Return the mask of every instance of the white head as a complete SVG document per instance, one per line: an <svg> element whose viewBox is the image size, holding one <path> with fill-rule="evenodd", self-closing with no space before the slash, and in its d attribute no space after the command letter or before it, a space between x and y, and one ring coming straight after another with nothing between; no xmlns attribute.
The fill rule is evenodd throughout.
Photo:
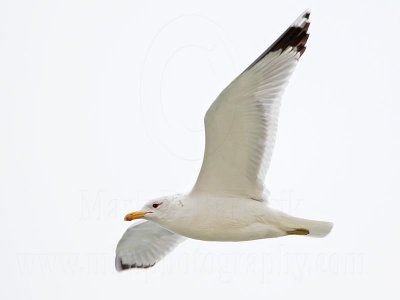
<svg viewBox="0 0 400 300"><path fill-rule="evenodd" d="M143 218L148 220L159 221L168 216L170 211L173 206L174 201L175 197L162 197L150 201L146 203L140 211L133 212L126 215L124 221L130 221Z"/></svg>

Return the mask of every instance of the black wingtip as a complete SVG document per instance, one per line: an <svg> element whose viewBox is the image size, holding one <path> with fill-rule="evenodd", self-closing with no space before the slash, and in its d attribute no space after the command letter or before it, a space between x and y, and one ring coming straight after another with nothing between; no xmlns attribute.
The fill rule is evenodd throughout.
<svg viewBox="0 0 400 300"><path fill-rule="evenodd" d="M310 11L307 10L297 18L287 30L266 50L249 66L246 70L250 69L271 52L279 51L284 52L287 48L291 47L297 50L301 57L306 49L306 43L309 36L308 31L310 24L309 19L310 15Z"/></svg>
<svg viewBox="0 0 400 300"><path fill-rule="evenodd" d="M116 270L119 272L126 270L133 269L146 269L154 266L155 264L156 263L150 264L143 264L139 265L135 263L133 264L127 264L123 263L122 259L117 257L116 256L115 264Z"/></svg>
<svg viewBox="0 0 400 300"><path fill-rule="evenodd" d="M309 19L310 15L310 11L306 11L298 17L290 27L281 35L267 51L271 52L279 50L283 51L290 47L296 48L300 55L301 56L304 52L306 47L305 47L307 40L309 36L308 31L310 24Z"/></svg>
<svg viewBox="0 0 400 300"><path fill-rule="evenodd" d="M124 264L121 258L117 257L115 259L115 267L118 272L121 272L122 271L130 268L130 265L126 264Z"/></svg>

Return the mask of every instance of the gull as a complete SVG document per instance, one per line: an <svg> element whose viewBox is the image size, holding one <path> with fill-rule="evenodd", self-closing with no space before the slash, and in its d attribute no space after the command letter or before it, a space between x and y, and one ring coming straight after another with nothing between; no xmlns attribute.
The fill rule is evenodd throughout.
<svg viewBox="0 0 400 300"><path fill-rule="evenodd" d="M269 206L264 181L270 162L276 134L281 95L294 69L305 50L308 34L310 12L306 11L265 51L246 69L225 88L209 108L204 118L206 137L204 157L198 178L193 188L189 193L162 197L148 201L140 211L127 214L125 220L145 219L145 221L128 228L118 243L116 250L115 266L118 271L134 268L145 268L152 267L186 238L208 241L245 241L294 235L317 237L324 237L331 231L333 224L329 222L309 220L288 215Z"/></svg>

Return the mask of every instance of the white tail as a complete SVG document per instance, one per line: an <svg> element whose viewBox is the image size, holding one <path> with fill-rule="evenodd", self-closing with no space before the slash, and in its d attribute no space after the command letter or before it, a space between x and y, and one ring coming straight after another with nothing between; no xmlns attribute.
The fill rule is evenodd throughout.
<svg viewBox="0 0 400 300"><path fill-rule="evenodd" d="M289 227L293 229L305 229L309 231L309 234L306 236L315 237L324 237L329 234L333 226L333 223L329 222L321 221L310 220L301 218L294 217L286 215L284 225Z"/></svg>
<svg viewBox="0 0 400 300"><path fill-rule="evenodd" d="M310 232L309 236L312 237L324 237L329 234L333 226L333 223L329 222L321 221L308 220L304 220L304 225Z"/></svg>

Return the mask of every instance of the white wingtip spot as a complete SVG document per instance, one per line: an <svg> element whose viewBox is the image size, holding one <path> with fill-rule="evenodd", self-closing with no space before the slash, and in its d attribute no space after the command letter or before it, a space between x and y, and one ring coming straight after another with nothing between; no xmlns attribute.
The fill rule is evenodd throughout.
<svg viewBox="0 0 400 300"><path fill-rule="evenodd" d="M294 27L303 27L306 22L308 21L310 14L310 10L306 10L293 22L291 26Z"/></svg>

